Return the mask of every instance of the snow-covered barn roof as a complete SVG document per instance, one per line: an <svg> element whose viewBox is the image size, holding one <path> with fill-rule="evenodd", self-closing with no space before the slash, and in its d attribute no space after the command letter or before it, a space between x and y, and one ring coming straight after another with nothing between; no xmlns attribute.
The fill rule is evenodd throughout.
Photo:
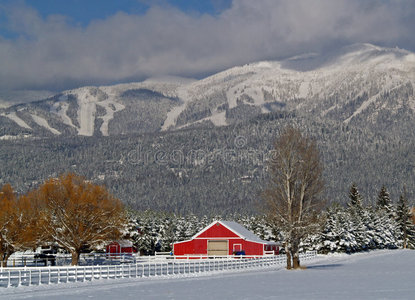
<svg viewBox="0 0 415 300"><path fill-rule="evenodd" d="M252 232L247 229L243 226L236 222L230 221L220 221L223 225L240 236L241 237L247 240L263 243L269 243L269 241L265 241L261 239L256 235Z"/></svg>
<svg viewBox="0 0 415 300"><path fill-rule="evenodd" d="M121 248L132 247L133 245L133 243L131 241L127 240L116 240L115 242L119 244Z"/></svg>
<svg viewBox="0 0 415 300"><path fill-rule="evenodd" d="M222 224L225 227L240 237L246 240L259 243L266 244L276 244L275 242L267 241L261 239L256 235L252 232L247 229L243 226L236 222L232 221L214 221L209 225L192 237L192 239L196 238L198 236L202 233L207 230L214 225L218 223Z"/></svg>

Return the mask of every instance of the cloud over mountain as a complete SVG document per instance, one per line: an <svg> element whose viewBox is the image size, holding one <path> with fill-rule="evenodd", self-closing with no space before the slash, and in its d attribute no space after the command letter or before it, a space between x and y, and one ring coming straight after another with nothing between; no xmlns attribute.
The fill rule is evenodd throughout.
<svg viewBox="0 0 415 300"><path fill-rule="evenodd" d="M396 1L320 0L316 1L234 0L229 8L213 15L183 12L173 6L153 5L143 15L119 12L105 19L95 20L84 26L75 23L63 15L51 15L45 18L41 17L38 12L24 3L0 8L7 17L7 31L14 33L9 37L0 37L0 89L21 89L32 88L62 89L88 84L99 84L143 79L147 77L163 75L201 76L239 64L267 59L273 59L331 48L357 42L368 42L388 46L397 46L415 51L415 41L411 36L415 23L415 5L410 1Z"/></svg>

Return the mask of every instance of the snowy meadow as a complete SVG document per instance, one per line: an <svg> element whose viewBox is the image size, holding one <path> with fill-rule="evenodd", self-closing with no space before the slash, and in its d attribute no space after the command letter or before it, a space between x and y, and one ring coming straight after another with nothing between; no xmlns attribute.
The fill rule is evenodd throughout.
<svg viewBox="0 0 415 300"><path fill-rule="evenodd" d="M0 291L0 299L101 299L219 299L348 299L413 299L415 292L414 280L415 276L415 252L411 250L378 250L349 255L343 254L320 255L313 261L308 263L306 270L288 271L281 267L271 269L244 271L233 273L219 272L212 275L200 275L196 277L154 278L139 279L101 280L91 282L41 286L24 287L4 289Z"/></svg>

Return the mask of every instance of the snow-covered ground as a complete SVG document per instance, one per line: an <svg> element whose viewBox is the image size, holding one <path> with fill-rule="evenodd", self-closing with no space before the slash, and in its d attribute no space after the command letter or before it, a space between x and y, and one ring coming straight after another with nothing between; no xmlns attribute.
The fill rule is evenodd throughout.
<svg viewBox="0 0 415 300"><path fill-rule="evenodd" d="M389 250L350 255L338 255L320 256L314 263L309 263L306 270L288 271L280 268L232 273L222 273L206 276L179 278L157 278L110 280L100 280L92 282L62 284L56 285L12 288L0 290L0 299L98 299L102 300L107 299L349 299L415 299L415 251L407 250Z"/></svg>

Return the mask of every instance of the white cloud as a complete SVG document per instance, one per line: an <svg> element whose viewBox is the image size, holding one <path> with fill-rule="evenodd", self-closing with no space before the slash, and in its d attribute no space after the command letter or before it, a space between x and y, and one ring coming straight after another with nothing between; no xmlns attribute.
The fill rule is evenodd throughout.
<svg viewBox="0 0 415 300"><path fill-rule="evenodd" d="M172 7L152 6L144 16L118 13L104 20L93 21L86 28L75 25L62 16L50 16L44 20L34 9L21 4L7 9L9 29L18 34L18 38L10 39L0 38L0 89L45 88L67 88L79 85L106 83L115 81L136 80L158 75L173 75L196 76L220 70L234 65L314 51L320 51L334 46L358 42L370 42L383 45L398 46L411 50L415 50L415 41L412 37L412 30L415 26L415 5L410 1L398 1L319 0L315 1L301 0L280 1L274 0L234 0L230 8L215 16L193 14L189 15Z"/></svg>

